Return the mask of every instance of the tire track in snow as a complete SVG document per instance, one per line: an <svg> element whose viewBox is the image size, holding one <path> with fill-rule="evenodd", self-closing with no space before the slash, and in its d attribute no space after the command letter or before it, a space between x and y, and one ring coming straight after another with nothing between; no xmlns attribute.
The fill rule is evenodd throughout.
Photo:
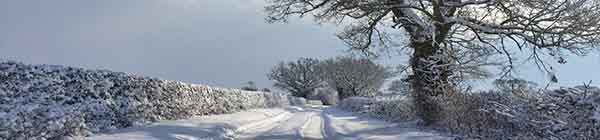
<svg viewBox="0 0 600 140"><path fill-rule="evenodd" d="M271 118L267 118L263 120L255 122L242 126L239 127L235 130L231 132L230 133L228 137L236 139L245 139L257 136L256 134L260 134L262 132L270 131L270 130L275 128L275 127L280 125L281 122L288 120L294 116L295 115L289 112L284 112L282 113L277 115Z"/></svg>
<svg viewBox="0 0 600 140"><path fill-rule="evenodd" d="M118 132L114 133L101 134L91 138L93 140L119 140L123 139L136 140L180 140L185 139L190 140L215 139L213 140L227 139L274 140L272 139L289 140L315 140L319 139L332 140L433 140L451 140L451 137L446 137L434 131L420 130L416 125L409 123L393 123L362 116L358 116L354 113L340 110L336 108L330 108L318 106L308 106L300 108L270 109L263 109L229 114L210 116L197 117L189 119L169 121L162 121L149 126L139 128L123 129Z"/></svg>
<svg viewBox="0 0 600 140"><path fill-rule="evenodd" d="M273 126L269 129L265 131L264 130L264 129L260 131L253 131L253 132L242 137L238 137L238 138L243 139L254 139L258 140L267 139L289 139L298 140L303 139L301 136L301 131L302 131L301 127L308 121L309 117L309 113L307 112L298 112L288 119L284 121L279 122L278 125Z"/></svg>
<svg viewBox="0 0 600 140"><path fill-rule="evenodd" d="M292 112L293 116L277 123L277 125L267 126L261 128L257 128L253 130L239 133L237 139L294 139L300 140L313 139L323 139L321 125L321 120L320 116L317 116L321 109L316 109L308 107L301 108L288 108L288 111Z"/></svg>
<svg viewBox="0 0 600 140"><path fill-rule="evenodd" d="M300 133L302 138L308 140L320 140L325 139L325 135L324 130L323 121L320 115L317 115L321 113L310 113L310 115L308 120L302 128Z"/></svg>

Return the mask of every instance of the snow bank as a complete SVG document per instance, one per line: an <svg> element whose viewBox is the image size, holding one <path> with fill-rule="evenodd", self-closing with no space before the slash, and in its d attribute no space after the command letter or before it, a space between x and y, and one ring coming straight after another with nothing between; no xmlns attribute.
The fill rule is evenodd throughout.
<svg viewBox="0 0 600 140"><path fill-rule="evenodd" d="M356 112L367 115L377 118L392 121L409 121L415 119L415 112L414 112L411 99L407 96L393 95L395 96L380 96L372 98L364 97L351 97L343 100L338 106L344 110Z"/></svg>
<svg viewBox="0 0 600 140"><path fill-rule="evenodd" d="M160 120L182 119L197 115L203 115L229 113L253 108L276 107L289 105L291 100L295 104L303 104L302 100L283 94L276 93L254 92L231 89L216 88L200 85L196 85L139 76L103 70L89 70L78 68L49 65L29 65L13 62L0 62L0 140L6 139L13 140L36 140L55 139L64 136L85 136L95 132L140 125Z"/></svg>

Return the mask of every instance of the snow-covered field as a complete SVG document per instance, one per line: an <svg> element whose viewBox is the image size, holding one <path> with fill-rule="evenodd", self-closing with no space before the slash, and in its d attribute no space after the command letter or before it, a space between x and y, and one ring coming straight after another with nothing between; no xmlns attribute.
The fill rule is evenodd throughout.
<svg viewBox="0 0 600 140"><path fill-rule="evenodd" d="M95 140L121 140L125 139L132 140L198 140L221 139L245 139L268 140L279 139L284 140L317 139L336 140L340 139L349 140L449 140L453 137L447 137L433 131L423 130L418 129L413 123L392 123L375 119L354 115L354 113L343 111L333 107L313 106L302 107L291 107L280 109L261 109L253 110L231 114L195 117L190 119L171 121L161 121L146 127L130 128L117 130L110 133L100 134L90 137L80 139Z"/></svg>

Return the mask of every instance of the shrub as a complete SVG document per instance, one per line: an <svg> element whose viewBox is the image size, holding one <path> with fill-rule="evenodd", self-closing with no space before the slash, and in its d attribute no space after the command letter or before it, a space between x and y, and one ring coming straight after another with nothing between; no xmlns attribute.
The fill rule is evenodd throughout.
<svg viewBox="0 0 600 140"><path fill-rule="evenodd" d="M593 87L579 86L572 88L563 88L555 90L539 91L529 90L525 92L491 91L471 93L449 94L435 97L431 99L441 104L442 109L442 119L437 123L435 128L465 135L466 137L480 139L489 140L585 140L600 139L600 102L600 89ZM416 119L411 97L405 96L380 96L375 98L357 97L351 97L342 101L338 106L343 109L393 121L403 121Z"/></svg>
<svg viewBox="0 0 600 140"><path fill-rule="evenodd" d="M264 92L271 92L271 89L267 88L262 88L261 91Z"/></svg>
<svg viewBox="0 0 600 140"><path fill-rule="evenodd" d="M600 123L594 118L594 114L598 114L599 108L600 91L596 88L582 87L576 87L540 92L532 92L515 94L511 93L495 91L483 92L476 94L462 94L446 97L442 97L445 117L441 124L450 131L464 134L473 137L484 139L506 139L529 140L564 139L600 139Z"/></svg>
<svg viewBox="0 0 600 140"><path fill-rule="evenodd" d="M307 104L307 100L304 98L298 98L294 96L288 96L289 99L288 100L290 101L290 105L295 106L303 106Z"/></svg>
<svg viewBox="0 0 600 140"><path fill-rule="evenodd" d="M245 86L244 85L241 89L240 87L241 90L250 91L259 91L258 87L257 87L253 81L248 81Z"/></svg>
<svg viewBox="0 0 600 140"><path fill-rule="evenodd" d="M369 107L374 101L374 99L365 97L350 97L343 100L338 105L340 108L346 110L356 112L365 113L369 111Z"/></svg>
<svg viewBox="0 0 600 140"><path fill-rule="evenodd" d="M402 96L395 95L391 96L379 96L371 98L363 97L350 97L340 102L339 107L345 110L357 112L368 115L374 117L392 121L408 121L415 120L416 116L413 108L414 108L412 100L409 96Z"/></svg>
<svg viewBox="0 0 600 140"><path fill-rule="evenodd" d="M337 91L333 89L325 87L326 88L319 88L315 89L315 91L314 95L317 96L316 98L321 101L323 105L333 105L337 104L338 100L339 100Z"/></svg>

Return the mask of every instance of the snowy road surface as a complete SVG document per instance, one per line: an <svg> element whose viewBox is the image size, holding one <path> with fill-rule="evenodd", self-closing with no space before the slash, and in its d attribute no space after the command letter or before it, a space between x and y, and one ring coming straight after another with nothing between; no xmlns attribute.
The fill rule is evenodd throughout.
<svg viewBox="0 0 600 140"><path fill-rule="evenodd" d="M202 116L184 120L168 121L162 121L145 127L121 129L114 132L96 135L84 139L93 140L201 140L224 139L261 140L317 140L321 139L330 140L420 140L451 140L452 138L443 136L434 132L418 129L413 125L409 123L403 124L386 122L370 118L357 116L352 113L333 108L322 107L318 106L309 106L305 107L293 107L282 109L260 109L230 114L210 116Z"/></svg>

